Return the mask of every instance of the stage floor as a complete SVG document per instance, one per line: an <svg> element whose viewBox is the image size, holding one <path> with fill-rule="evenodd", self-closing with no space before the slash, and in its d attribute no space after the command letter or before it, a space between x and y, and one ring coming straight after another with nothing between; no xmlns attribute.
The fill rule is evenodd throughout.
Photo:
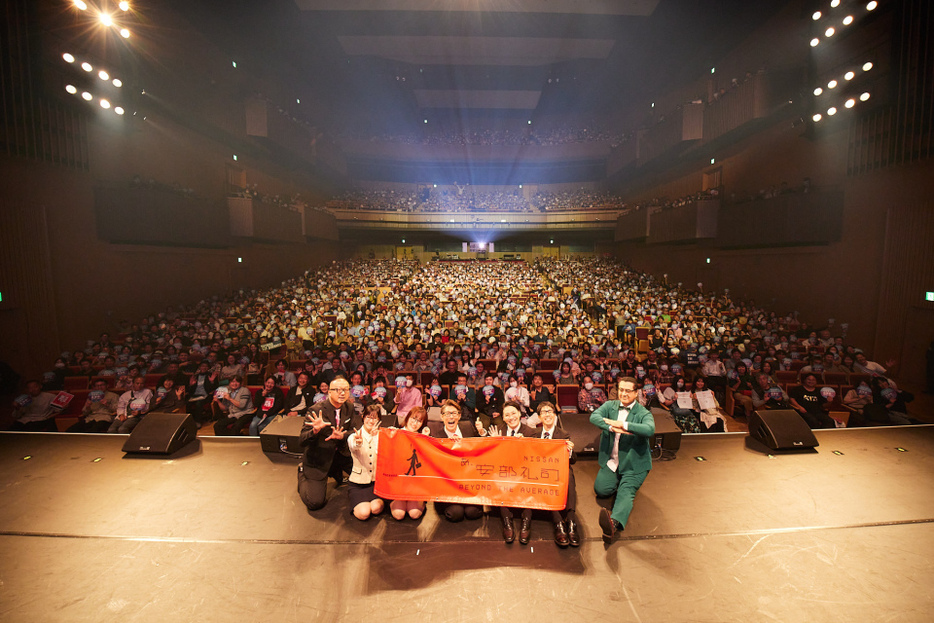
<svg viewBox="0 0 934 623"><path fill-rule="evenodd" d="M592 488L597 462L582 459L575 467L585 541L580 549L559 550L551 539L550 523L536 518L530 545L502 543L498 515L459 524L444 523L432 510L419 522L378 518L362 523L350 517L344 488L337 488L326 509L309 515L296 494L295 458L264 456L256 438L203 438L174 458L123 458L123 436L0 433L0 621L269 621L377 619L554 621L586 618L591 621L929 621L934 604L934 426L815 431L821 444L816 452L771 456L749 448L744 435L685 435L675 461L656 461L624 534L607 548L601 540Z"/></svg>

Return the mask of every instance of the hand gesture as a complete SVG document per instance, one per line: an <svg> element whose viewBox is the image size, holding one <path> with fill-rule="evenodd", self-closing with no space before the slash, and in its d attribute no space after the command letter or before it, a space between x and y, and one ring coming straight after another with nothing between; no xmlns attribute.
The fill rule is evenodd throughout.
<svg viewBox="0 0 934 623"><path fill-rule="evenodd" d="M569 453L569 457L573 452L574 445L571 440L567 440L566 443Z"/></svg>
<svg viewBox="0 0 934 623"><path fill-rule="evenodd" d="M356 428L354 428L352 435L354 438L355 442L354 442L356 447L362 447L363 443L362 435L359 434L359 430Z"/></svg>
<svg viewBox="0 0 934 623"><path fill-rule="evenodd" d="M497 426L491 426L489 430L489 435L492 436L502 436L501 432Z"/></svg>
<svg viewBox="0 0 934 623"><path fill-rule="evenodd" d="M339 428L333 430L331 434L324 441L337 440L341 440L345 437L346 433L343 428L339 427ZM362 444L362 439L360 441Z"/></svg>
<svg viewBox="0 0 934 623"><path fill-rule="evenodd" d="M329 425L320 414L308 414L308 421L311 423L313 432L316 434Z"/></svg>
<svg viewBox="0 0 934 623"><path fill-rule="evenodd" d="M478 433L481 437L489 435L488 434L488 433L483 426L482 422L478 419L477 419L475 423L475 426Z"/></svg>

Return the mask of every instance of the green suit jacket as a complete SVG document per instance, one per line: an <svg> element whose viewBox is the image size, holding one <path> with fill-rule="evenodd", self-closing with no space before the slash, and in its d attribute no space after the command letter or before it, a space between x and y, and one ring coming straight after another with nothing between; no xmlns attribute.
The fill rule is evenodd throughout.
<svg viewBox="0 0 934 623"><path fill-rule="evenodd" d="M630 471L637 472L651 470L651 454L650 443L655 433L655 423L651 412L635 400L631 408L627 419L630 435L620 434L618 458L619 466L616 472ZM604 418L616 420L621 402L617 400L608 400L590 415L590 422L602 430L598 458L599 466L604 467L611 456L615 435L603 420Z"/></svg>

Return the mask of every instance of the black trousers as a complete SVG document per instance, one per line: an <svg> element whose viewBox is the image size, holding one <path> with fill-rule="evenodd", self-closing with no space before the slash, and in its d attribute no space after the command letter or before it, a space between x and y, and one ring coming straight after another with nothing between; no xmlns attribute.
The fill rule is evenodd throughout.
<svg viewBox="0 0 934 623"><path fill-rule="evenodd" d="M44 420L33 422L24 423L16 421L13 423L9 430L14 431L39 432L58 432L57 425L53 416Z"/></svg>
<svg viewBox="0 0 934 623"><path fill-rule="evenodd" d="M90 422L79 420L79 421L67 429L66 432L73 433L106 433L112 422L104 421L94 421Z"/></svg>
<svg viewBox="0 0 934 623"><path fill-rule="evenodd" d="M249 412L237 418L233 417L222 417L214 425L215 436L236 436L240 435L243 428L249 425L253 418L253 413Z"/></svg>
<svg viewBox="0 0 934 623"><path fill-rule="evenodd" d="M318 510L324 507L327 501L327 477L334 478L338 485L342 484L345 474L352 472L353 462L350 456L336 454L326 477L322 479L308 477L305 473L304 466L300 465L298 469L298 492L302 501L310 511Z"/></svg>

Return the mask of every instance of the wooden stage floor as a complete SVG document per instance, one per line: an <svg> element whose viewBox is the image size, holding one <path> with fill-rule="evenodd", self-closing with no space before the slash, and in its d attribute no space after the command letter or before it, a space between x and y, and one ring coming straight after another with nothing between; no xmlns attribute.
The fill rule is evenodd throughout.
<svg viewBox="0 0 934 623"><path fill-rule="evenodd" d="M1 621L397 621L714 621L930 621L934 599L934 426L816 431L821 446L814 452L767 455L748 445L745 434L685 435L675 461L656 461L625 532L609 547L601 541L592 487L597 462L582 459L575 467L585 541L580 549L559 550L551 539L550 522L536 518L530 545L503 544L497 515L453 525L441 520L431 509L421 521L397 522L386 516L361 523L350 516L344 487L334 490L326 509L310 515L296 496L295 458L263 455L257 438L201 438L174 458L124 458L124 436L0 433L0 611Z"/></svg>

